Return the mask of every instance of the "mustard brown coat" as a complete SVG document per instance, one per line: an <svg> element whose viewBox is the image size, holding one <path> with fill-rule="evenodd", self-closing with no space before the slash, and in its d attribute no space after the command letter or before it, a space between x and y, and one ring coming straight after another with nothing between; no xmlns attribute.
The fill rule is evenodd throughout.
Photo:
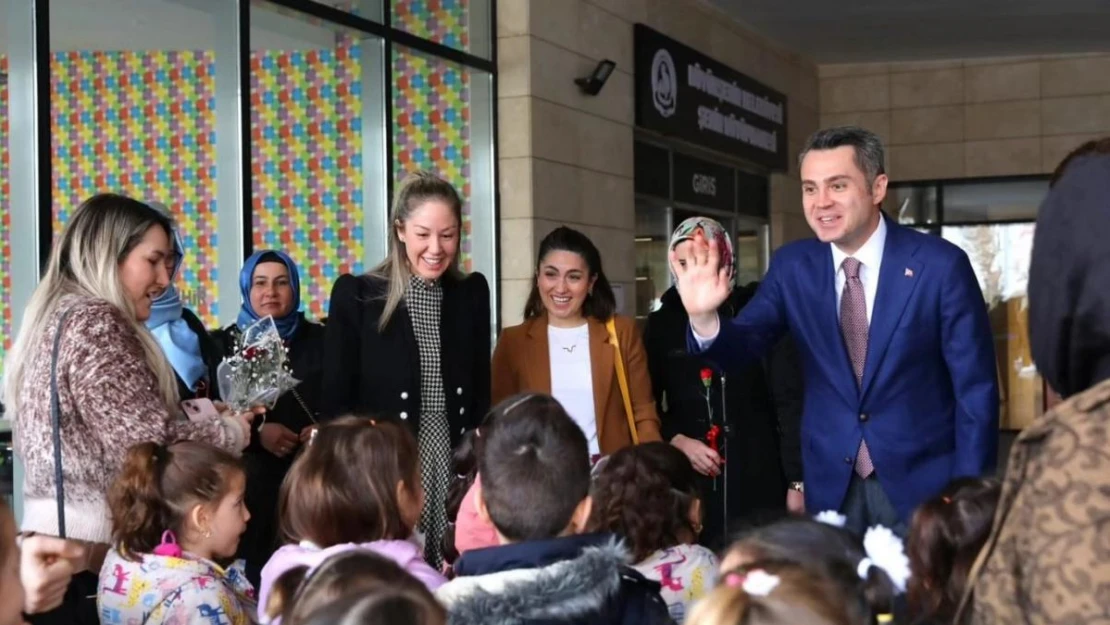
<svg viewBox="0 0 1110 625"><path fill-rule="evenodd" d="M551 377L547 315L527 319L523 324L503 329L493 356L491 401L493 405L515 394L525 392L551 393ZM591 369L599 445L602 455L608 455L633 443L616 372L615 353L604 322L591 318L588 322ZM633 319L618 315L614 317L617 336L628 381L635 422L640 442L661 441L660 422L653 397L645 348Z"/></svg>

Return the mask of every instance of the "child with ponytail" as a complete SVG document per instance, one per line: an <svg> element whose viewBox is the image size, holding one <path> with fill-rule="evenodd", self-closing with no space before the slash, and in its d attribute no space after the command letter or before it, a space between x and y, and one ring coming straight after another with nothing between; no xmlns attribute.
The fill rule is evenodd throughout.
<svg viewBox="0 0 1110 625"><path fill-rule="evenodd" d="M237 625L253 623L255 610L254 592L244 574L240 562L226 569L215 562L234 556L250 515L244 504L245 474L238 460L229 453L211 445L197 442L180 442L166 447L152 442L136 445L129 450L122 469L110 490L108 501L112 517L112 547L100 572L98 604L102 625L121 625L133 623L215 623Z"/></svg>
<svg viewBox="0 0 1110 625"><path fill-rule="evenodd" d="M908 552L912 573L907 592L910 612L917 625L932 625L953 623L973 565L990 533L1000 495L1000 482L992 479L965 477L953 481L937 496L921 505L913 515L908 540Z"/></svg>
<svg viewBox="0 0 1110 625"><path fill-rule="evenodd" d="M849 622L890 623L900 612L900 602L895 599L905 591L910 575L910 563L901 540L888 528L876 526L869 529L862 540L844 527L845 517L829 510L814 518L792 517L749 530L721 556L721 573L752 567L754 563L781 562L799 566L811 574L835 582L844 596L852 598L852 605L862 616Z"/></svg>
<svg viewBox="0 0 1110 625"><path fill-rule="evenodd" d="M346 551L364 549L389 558L433 591L447 580L424 560L422 547L411 539L424 504L424 492L421 483L417 442L408 429L395 423L352 417L343 417L319 426L315 437L293 464L281 487L278 504L280 533L285 543L261 570L260 605L265 606L276 581L287 571L302 566L314 568L333 555ZM260 620L266 620L268 615L260 614Z"/></svg>
<svg viewBox="0 0 1110 625"><path fill-rule="evenodd" d="M820 574L800 564L781 561L756 562L724 574L718 587L694 607L685 625L869 625L892 622L885 619L874 619L860 604L859 600L844 590L859 580L853 580L854 572L849 568L835 566Z"/></svg>

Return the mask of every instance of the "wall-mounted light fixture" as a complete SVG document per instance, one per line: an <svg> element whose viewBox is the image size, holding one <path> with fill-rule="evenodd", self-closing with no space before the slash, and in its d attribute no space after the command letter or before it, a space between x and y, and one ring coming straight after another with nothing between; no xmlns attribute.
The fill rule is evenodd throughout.
<svg viewBox="0 0 1110 625"><path fill-rule="evenodd" d="M601 90L616 67L616 62L606 59L599 62L593 71L589 76L575 79L575 83L579 86L583 93L593 96L597 95Z"/></svg>

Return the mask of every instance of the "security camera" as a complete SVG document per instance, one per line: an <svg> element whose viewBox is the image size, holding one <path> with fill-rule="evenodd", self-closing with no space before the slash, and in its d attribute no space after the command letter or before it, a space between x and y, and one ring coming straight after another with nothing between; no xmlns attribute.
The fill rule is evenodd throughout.
<svg viewBox="0 0 1110 625"><path fill-rule="evenodd" d="M616 66L616 62L606 59L599 62L589 76L575 79L575 83L579 86L583 93L593 96L597 95L603 87L614 70Z"/></svg>

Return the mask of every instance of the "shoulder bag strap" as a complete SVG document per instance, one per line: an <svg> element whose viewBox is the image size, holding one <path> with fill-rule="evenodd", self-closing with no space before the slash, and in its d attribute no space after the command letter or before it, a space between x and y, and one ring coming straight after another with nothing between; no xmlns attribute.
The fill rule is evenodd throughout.
<svg viewBox="0 0 1110 625"><path fill-rule="evenodd" d="M610 341L615 350L615 364L619 387L621 392L626 416L632 440L634 445L639 445L639 438L630 397L630 393L621 350L616 330L614 317L605 322Z"/></svg>
<svg viewBox="0 0 1110 625"><path fill-rule="evenodd" d="M60 423L60 403L57 378L57 370L62 332L71 310L66 310L60 317L54 340L50 372L50 406L55 469L56 498L58 519L58 537L66 538L64 500L64 493Z"/></svg>

